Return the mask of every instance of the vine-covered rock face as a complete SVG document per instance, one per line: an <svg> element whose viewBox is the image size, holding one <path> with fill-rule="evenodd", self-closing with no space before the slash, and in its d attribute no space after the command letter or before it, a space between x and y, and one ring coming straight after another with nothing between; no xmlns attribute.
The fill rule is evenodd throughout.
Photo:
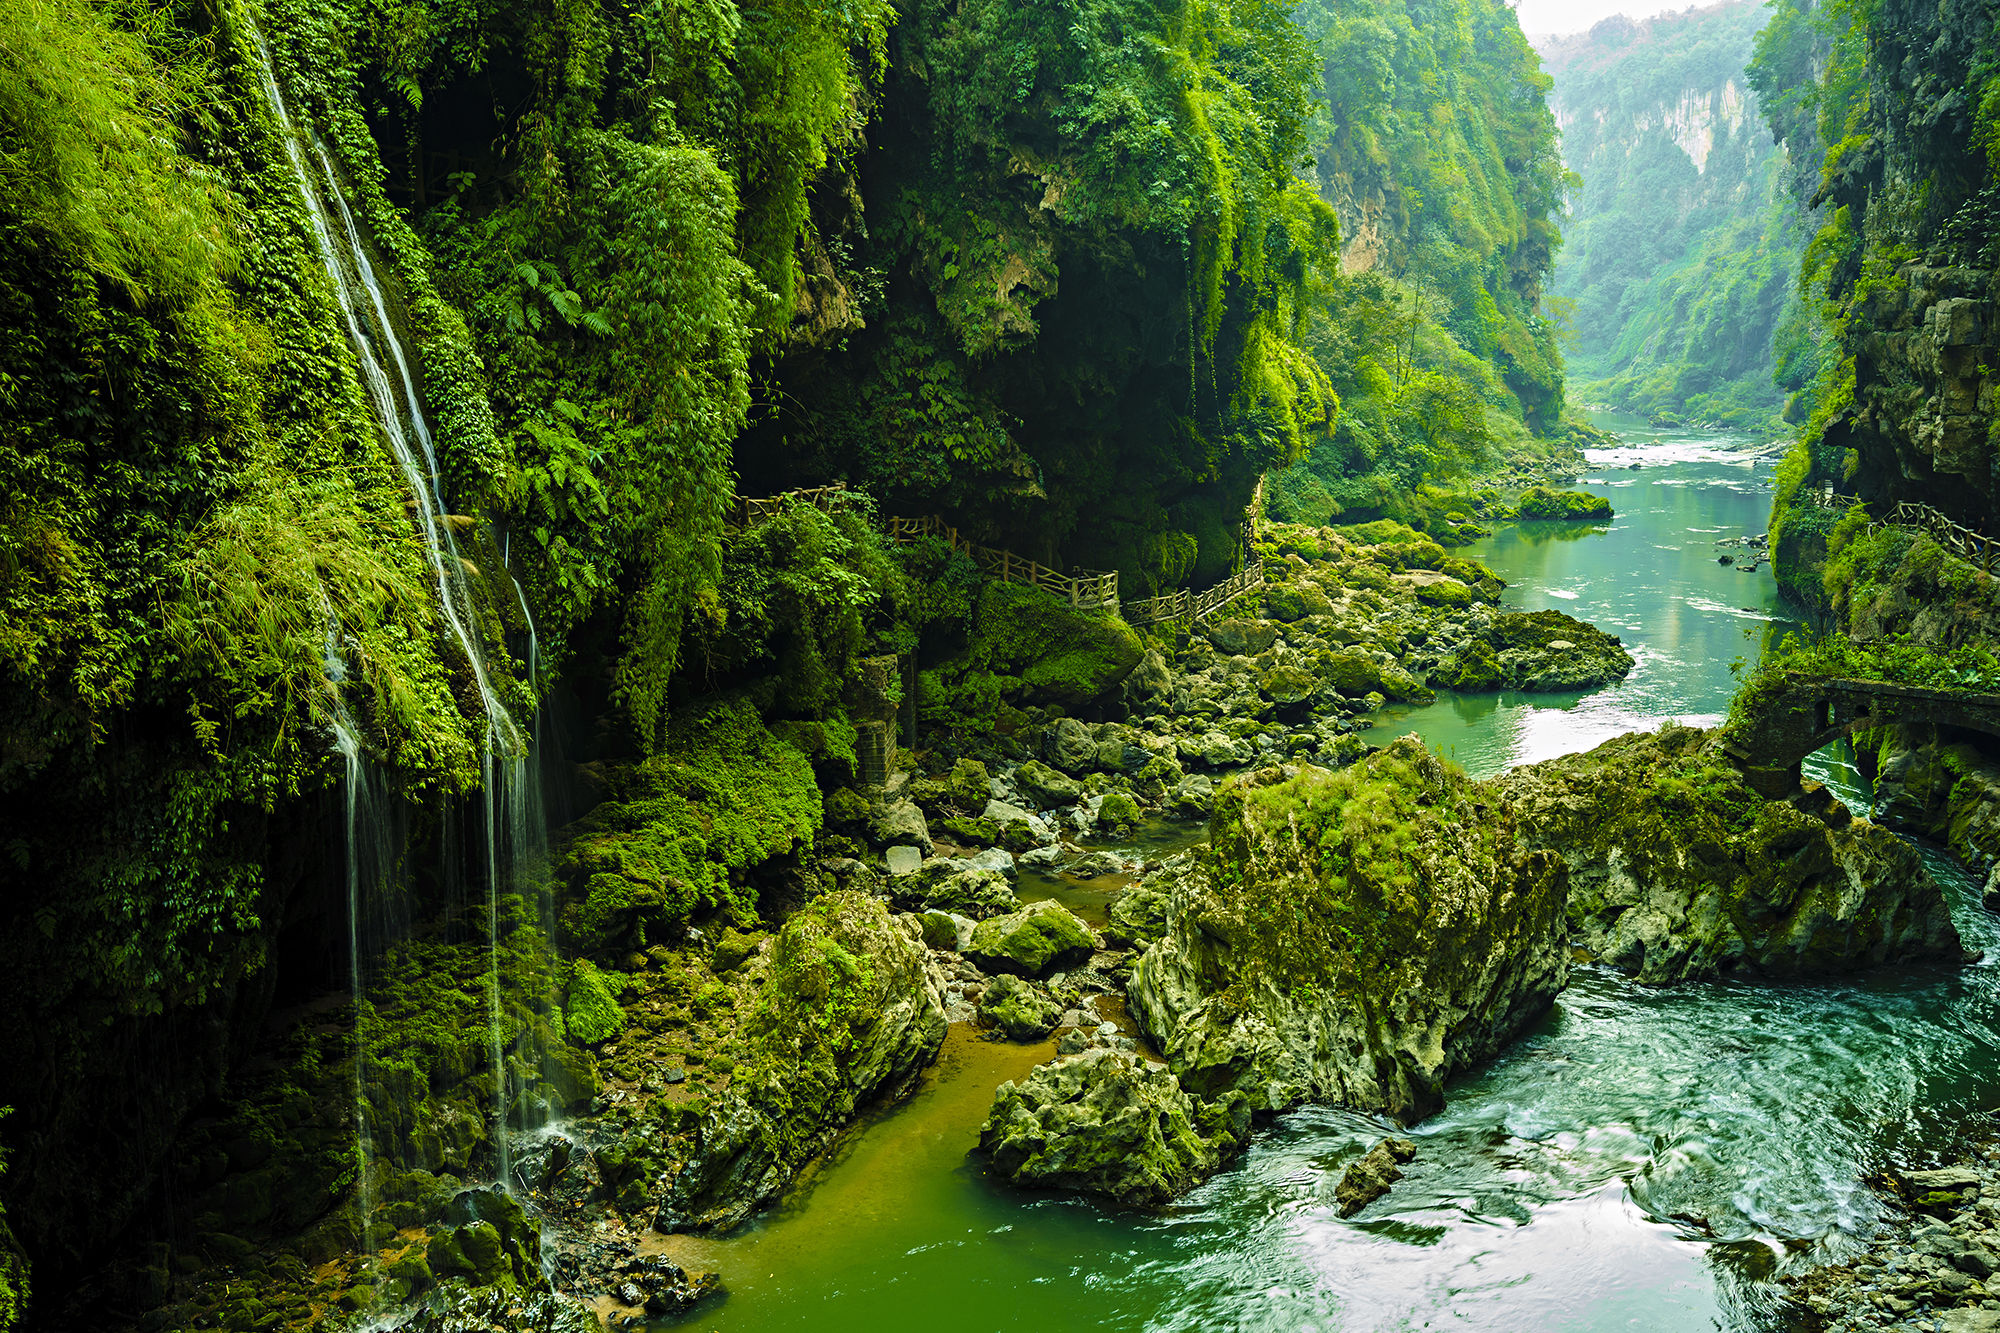
<svg viewBox="0 0 2000 1333"><path fill-rule="evenodd" d="M1190 1188L1214 1170L1219 1156L1212 1127L1205 1130L1202 1122L1215 1116L1190 1098L1167 1069L1120 1050L1090 1050L1040 1065L1021 1081L1001 1085L979 1141L997 1171L1017 1185L1088 1191L1130 1206L1158 1206Z"/></svg>
<svg viewBox="0 0 2000 1333"><path fill-rule="evenodd" d="M1840 971L1893 960L1960 957L1961 946L1943 896L1913 847L1885 830L1854 818L1825 789L1812 784L1790 801L1769 801L1753 791L1703 731L1669 724L1658 733L1621 736L1589 752L1517 769L1489 785L1496 798L1516 810L1528 839L1561 857L1569 868L1569 919L1589 951L1648 982L1673 982L1745 967L1776 974Z"/></svg>
<svg viewBox="0 0 2000 1333"><path fill-rule="evenodd" d="M1524 847L1511 809L1407 737L1340 772L1308 767L1263 770L1226 784L1218 794L1205 873L1174 876L1167 934L1137 964L1128 992L1133 1011L1190 1094L1259 1113L1317 1100L1414 1118L1440 1107L1444 1080L1494 1052L1548 1006L1567 978L1565 869L1557 857Z"/></svg>

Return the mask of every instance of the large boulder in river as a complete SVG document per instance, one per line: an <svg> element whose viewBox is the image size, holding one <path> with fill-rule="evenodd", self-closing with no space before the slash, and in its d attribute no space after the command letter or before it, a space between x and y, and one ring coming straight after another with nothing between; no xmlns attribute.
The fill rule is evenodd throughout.
<svg viewBox="0 0 2000 1333"><path fill-rule="evenodd" d="M1789 801L1760 797L1705 731L1671 724L1658 732L1622 736L1586 752L1516 769L1487 785L1495 797L1514 808L1532 842L1561 856L1569 868L1571 922L1588 950L1646 982L1673 982L1739 968L1784 975L1839 971L1897 959L1961 957L1961 946L1940 888L1912 846L1888 831L1855 818L1823 788L1813 783Z"/></svg>
<svg viewBox="0 0 2000 1333"><path fill-rule="evenodd" d="M1096 1049L1044 1063L1019 1082L1002 1084L981 1133L980 1145L1001 1175L1019 1185L1088 1191L1128 1205L1157 1207L1193 1186L1213 1171L1219 1160L1214 1110L1196 1104L1165 1068L1124 1052Z"/></svg>
<svg viewBox="0 0 2000 1333"><path fill-rule="evenodd" d="M1432 685L1464 692L1510 689L1529 691L1565 691L1595 688L1626 677L1635 662L1620 640L1583 621L1556 610L1498 613L1480 607L1470 617L1467 637L1430 676Z"/></svg>
<svg viewBox="0 0 2000 1333"><path fill-rule="evenodd" d="M905 1082L933 1061L945 1037L944 979L913 917L892 918L882 902L848 890L825 894L790 917L772 945L745 964L744 989L758 998L744 1022L742 1053L727 1088L713 1097L660 1160L672 1162L654 1224L662 1231L728 1229L779 1194L800 1169L869 1100Z"/></svg>
<svg viewBox="0 0 2000 1333"><path fill-rule="evenodd" d="M1511 810L1408 736L1341 771L1289 766L1246 775L1219 789L1203 873L1174 875L1166 936L1142 955L1128 987L1131 1008L1190 1094L1259 1113L1311 1100L1414 1118L1439 1107L1446 1078L1490 1055L1548 1007L1567 979L1564 866L1558 857L1522 846Z"/></svg>

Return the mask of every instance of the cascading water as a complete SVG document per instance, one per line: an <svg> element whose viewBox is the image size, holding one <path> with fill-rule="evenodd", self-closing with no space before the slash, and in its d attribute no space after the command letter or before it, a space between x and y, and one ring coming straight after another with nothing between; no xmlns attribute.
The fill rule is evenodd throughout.
<svg viewBox="0 0 2000 1333"><path fill-rule="evenodd" d="M374 1208L371 1141L366 1104L365 1041L362 1019L364 992L361 933L364 876L362 831L376 794L355 726L340 689L345 682L345 665L339 648L338 625L322 593L326 630L324 662L335 747L343 762L344 843L348 926L349 980L355 1015L354 1096L355 1100L357 1196L361 1254L372 1253L371 1233Z"/></svg>
<svg viewBox="0 0 2000 1333"><path fill-rule="evenodd" d="M408 355L393 324L380 281L325 146L314 139L309 158L277 82L268 44L253 21L246 21L257 53L260 88L278 127L321 263L329 279L376 423L407 486L446 628L472 675L487 720L481 759L489 971L488 980L490 1055L494 1072L493 1129L498 1183L509 1190L513 1185L508 1133L509 1097L502 998L499 902L505 873L524 879L546 836L528 740L494 692L484 654L473 630L473 601L442 497L435 450ZM366 767L354 729L346 724L336 685L336 745L349 766L350 945L354 948L358 1005L361 893L355 832L367 810L352 803L363 789Z"/></svg>

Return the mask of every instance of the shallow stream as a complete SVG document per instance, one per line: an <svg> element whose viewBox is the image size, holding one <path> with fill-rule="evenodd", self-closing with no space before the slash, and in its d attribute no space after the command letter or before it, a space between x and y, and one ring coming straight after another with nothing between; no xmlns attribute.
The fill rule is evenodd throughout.
<svg viewBox="0 0 2000 1333"><path fill-rule="evenodd" d="M987 1181L972 1148L994 1087L1048 1057L1051 1047L988 1043L958 1028L922 1089L848 1137L780 1212L725 1240L666 1238L682 1263L719 1270L731 1295L676 1328L815 1331L1153 1329L1775 1330L1766 1280L1780 1266L1837 1254L1871 1226L1876 1206L1859 1177L1937 1146L2000 1097L2000 967L1890 969L1831 985L1712 983L1646 989L1602 967L1581 967L1548 1019L1491 1065L1452 1086L1448 1109L1409 1132L1420 1152L1403 1183L1352 1221L1338 1218L1332 1192L1346 1163L1385 1132L1383 1123L1342 1110L1302 1110L1265 1131L1244 1160L1161 1216L1122 1216L1073 1199L1021 1195ZM1428 708L1384 710L1374 740L1415 730L1478 777L1673 718L1716 721L1735 687L1729 661L1755 658L1780 612L1771 575L1716 564L1715 539L1762 533L1769 502L1770 459L1751 462L1752 441L1716 434L1647 432L1621 422L1629 447L1592 457L1591 488L1612 495L1617 520L1586 531L1510 527L1470 551L1509 581L1508 607L1559 607L1623 637L1640 661L1627 682L1590 695L1449 697ZM1965 874L1936 855L1966 941L2000 959L2000 935ZM1849 765L1822 755L1813 766L1854 804L1866 804Z"/></svg>

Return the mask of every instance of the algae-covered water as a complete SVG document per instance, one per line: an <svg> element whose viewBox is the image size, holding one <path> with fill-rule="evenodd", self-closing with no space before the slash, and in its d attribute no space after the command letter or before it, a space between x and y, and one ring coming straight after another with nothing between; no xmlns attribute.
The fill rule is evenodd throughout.
<svg viewBox="0 0 2000 1333"><path fill-rule="evenodd" d="M782 1211L725 1240L666 1239L668 1253L720 1272L732 1294L678 1327L723 1330L865 1330L1270 1329L1690 1330L1775 1328L1766 1281L1776 1267L1836 1253L1875 1216L1860 1176L1941 1143L2000 1096L2000 967L1893 969L1833 985L1711 983L1644 989L1603 968L1582 968L1542 1026L1489 1066L1452 1086L1448 1109L1411 1131L1420 1153L1404 1182L1352 1221L1338 1218L1331 1195L1345 1164L1384 1132L1383 1124L1342 1110L1302 1110L1263 1133L1245 1159L1162 1216L1122 1216L1076 1200L1022 1195L988 1182L972 1149L993 1087L1047 1057L1050 1048L988 1043L958 1029L920 1091L850 1136ZM1609 527L1566 536L1543 530L1506 530L1474 551L1511 582L1509 606L1559 606L1623 635L1641 664L1625 684L1582 698L1453 700L1384 717L1378 739L1415 729L1477 774L1583 747L1630 727L1721 715L1735 684L1727 662L1760 652L1762 630L1780 615L1771 578L1715 564L1714 538L1763 532L1770 464L1750 465L1731 437L1632 432L1627 450L1593 459L1619 514ZM1967 943L2000 953L2000 936L1962 872L1938 856ZM1851 769L1825 756L1816 770L1859 804Z"/></svg>

